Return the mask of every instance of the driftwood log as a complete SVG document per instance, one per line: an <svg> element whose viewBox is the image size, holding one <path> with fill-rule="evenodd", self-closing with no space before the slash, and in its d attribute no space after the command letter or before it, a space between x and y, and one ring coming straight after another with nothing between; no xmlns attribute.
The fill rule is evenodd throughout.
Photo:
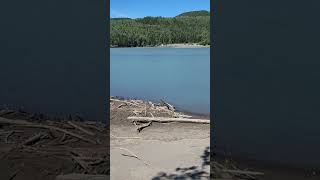
<svg viewBox="0 0 320 180"><path fill-rule="evenodd" d="M260 172L247 171L239 170L235 170L223 169L220 171L225 172L233 174L240 174L249 175L262 176L265 174Z"/></svg>
<svg viewBox="0 0 320 180"><path fill-rule="evenodd" d="M81 131L85 133L86 134L91 135L89 136L94 136L96 135L92 132L88 130L86 130L78 125L77 125L74 123L70 121L68 121L68 124Z"/></svg>
<svg viewBox="0 0 320 180"><path fill-rule="evenodd" d="M12 124L20 126L30 127L37 128L41 128L46 129L59 131L71 136L75 137L84 141L89 142L93 144L97 144L97 142L93 140L89 139L75 133L70 132L66 130L53 126L43 125L36 124L23 120L12 120L0 117L0 124Z"/></svg>
<svg viewBox="0 0 320 180"><path fill-rule="evenodd" d="M82 174L67 174L65 175L61 175L57 176L55 180L108 180L111 178L106 175L98 175Z"/></svg>
<svg viewBox="0 0 320 180"><path fill-rule="evenodd" d="M163 123L168 122L173 122L190 123L197 123L210 124L210 120L206 119L198 119L180 118L176 118L158 117L139 117L131 116L126 119L138 122L159 122Z"/></svg>
<svg viewBox="0 0 320 180"><path fill-rule="evenodd" d="M38 133L40 134L37 134L31 137L22 143L23 147L25 145L30 145L34 144L47 136L47 135L43 133Z"/></svg>

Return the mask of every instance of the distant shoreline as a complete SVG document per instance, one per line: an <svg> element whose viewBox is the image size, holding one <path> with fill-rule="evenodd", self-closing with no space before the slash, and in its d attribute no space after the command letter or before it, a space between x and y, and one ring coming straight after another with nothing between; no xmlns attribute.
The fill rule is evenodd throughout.
<svg viewBox="0 0 320 180"><path fill-rule="evenodd" d="M114 46L110 46L110 48L210 48L210 45L202 45L194 43L192 44L169 44L154 46L149 46L133 47L122 47Z"/></svg>

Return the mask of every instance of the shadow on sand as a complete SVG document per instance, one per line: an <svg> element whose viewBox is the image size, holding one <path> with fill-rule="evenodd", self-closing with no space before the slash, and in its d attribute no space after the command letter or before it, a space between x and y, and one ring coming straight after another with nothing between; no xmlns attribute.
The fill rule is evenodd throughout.
<svg viewBox="0 0 320 180"><path fill-rule="evenodd" d="M191 180L204 179L210 179L210 174L207 169L211 169L207 167L211 166L210 165L210 147L206 147L206 148L201 156L200 156L202 160L202 165L196 166L187 167L179 168L181 167L176 168L175 173L169 174L162 172L158 173L158 175L151 180L186 180L193 179Z"/></svg>

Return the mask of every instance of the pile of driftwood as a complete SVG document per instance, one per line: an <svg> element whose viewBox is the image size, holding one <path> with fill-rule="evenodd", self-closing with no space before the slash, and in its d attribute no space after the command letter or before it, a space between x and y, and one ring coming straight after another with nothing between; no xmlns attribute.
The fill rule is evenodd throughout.
<svg viewBox="0 0 320 180"><path fill-rule="evenodd" d="M210 124L210 120L206 119L200 119L194 118L181 112L178 112L174 106L168 103L163 100L160 100L160 103L154 103L150 101L137 100L131 99L124 99L113 97L111 97L110 102L111 111L117 109L125 108L133 114L126 118L131 121L136 127L138 132L147 127L151 126L152 122L166 123L169 122L192 123L197 123Z"/></svg>
<svg viewBox="0 0 320 180"><path fill-rule="evenodd" d="M257 180L261 177L264 176L264 173L260 172L246 170L242 170L237 167L234 163L227 160L224 161L226 162L220 163L214 160L211 160L210 165L211 163L211 169L212 179L227 180L232 180L230 179L239 180Z"/></svg>
<svg viewBox="0 0 320 180"><path fill-rule="evenodd" d="M60 173L54 172L57 176L57 179L61 180L65 178L65 176L69 177L73 176L79 179L89 176L100 177L92 179L98 179L102 177L106 178L109 173L109 157L107 140L108 134L105 124L91 121L54 121L50 120L36 121L5 117L5 116L13 113L4 113L2 110L2 118L0 115L0 144L2 144L0 150L1 152L0 159L7 159L12 154L24 154L22 157L28 158L25 154L35 154L44 155L50 157L56 157L61 160L69 161L73 162L75 171L76 174L62 175L63 169Z"/></svg>

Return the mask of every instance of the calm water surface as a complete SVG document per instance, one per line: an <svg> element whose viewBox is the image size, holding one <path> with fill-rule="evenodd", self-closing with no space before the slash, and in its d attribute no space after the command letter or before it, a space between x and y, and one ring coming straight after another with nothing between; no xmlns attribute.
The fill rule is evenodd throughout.
<svg viewBox="0 0 320 180"><path fill-rule="evenodd" d="M110 70L111 68L110 81L111 85L110 90L111 96L119 96L139 98L156 101L163 99L183 110L196 113L209 114L210 110L210 49L208 48L122 48L111 48L111 57Z"/></svg>

